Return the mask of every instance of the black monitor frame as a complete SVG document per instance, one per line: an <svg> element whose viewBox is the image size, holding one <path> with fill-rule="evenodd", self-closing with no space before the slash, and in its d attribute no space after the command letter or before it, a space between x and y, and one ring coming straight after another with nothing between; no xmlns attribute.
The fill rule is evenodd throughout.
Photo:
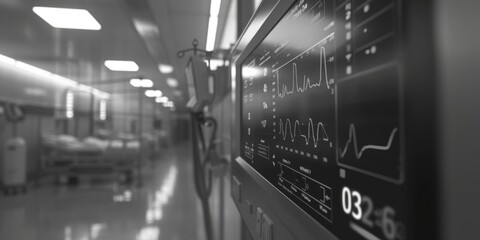
<svg viewBox="0 0 480 240"><path fill-rule="evenodd" d="M437 92L438 84L435 79L434 26L433 1L405 1L399 1L402 7L403 19L401 26L402 76L406 110L404 115L405 127L405 142L403 152L406 160L405 167L406 203L408 211L408 239L439 239L438 232L439 219L441 215L438 210L438 174L439 166L437 156ZM240 154L241 91L242 82L241 69L243 62L283 16L295 1L291 0L280 1L266 0L261 4L236 44L231 70L235 109L232 133L233 137L232 195L246 225L254 237L255 235L257 218L256 213L259 207L273 222L273 239L339 239L334 234L307 214L278 190L243 159Z"/></svg>

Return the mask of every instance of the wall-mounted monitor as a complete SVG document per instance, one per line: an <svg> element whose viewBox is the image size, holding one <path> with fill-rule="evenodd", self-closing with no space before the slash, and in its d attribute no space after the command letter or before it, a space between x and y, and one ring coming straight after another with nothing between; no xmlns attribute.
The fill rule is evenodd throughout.
<svg viewBox="0 0 480 240"><path fill-rule="evenodd" d="M298 0L294 1L264 1L237 43L233 67L236 90L236 102L234 156L235 160L232 172L232 194L245 221L256 239L264 239L272 234L278 239L379 239L398 240L417 239L421 236L434 236L435 219L427 215L433 212L435 167L434 148L433 94L428 62L420 69L408 61L428 59L431 55L428 51L418 58L419 52L413 51L405 34L414 32L418 26L408 25L421 16L409 10L422 11L422 7L408 1L391 0L365 1L323 0ZM419 102L426 108L421 112L411 105ZM417 47L427 45L424 41L420 40ZM424 207L431 200L431 206Z"/></svg>

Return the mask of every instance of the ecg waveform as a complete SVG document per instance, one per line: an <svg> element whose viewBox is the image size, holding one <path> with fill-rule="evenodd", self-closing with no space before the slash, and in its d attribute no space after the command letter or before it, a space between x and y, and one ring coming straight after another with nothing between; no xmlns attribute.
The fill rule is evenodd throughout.
<svg viewBox="0 0 480 240"><path fill-rule="evenodd" d="M398 128L394 128L391 133L387 144L385 145L367 145L363 146L359 151L357 140L356 131L355 127L352 123L349 128L349 138L346 143L344 149L340 149L340 157L343 158L346 154L348 151L349 147L353 140L353 145L355 153L356 158L359 159L362 157L363 153L367 150L377 150L386 151L390 149L392 145L395 136L398 131Z"/></svg>
<svg viewBox="0 0 480 240"><path fill-rule="evenodd" d="M303 84L299 86L298 79L297 64L293 62L292 85L290 88L285 84L280 87L280 77L279 70L277 70L276 79L277 77L277 84L278 88L277 89L278 95L281 99L287 95L295 93L295 91L303 93L309 89L316 87L321 87L323 79L325 82L327 89L330 89L330 85L328 81L327 64L325 48L321 46L320 51L320 74L318 82L312 83L310 79L304 75L303 78Z"/></svg>
<svg viewBox="0 0 480 240"><path fill-rule="evenodd" d="M313 139L314 146L317 147L320 139L320 133L323 141L329 141L329 139L323 124L321 121L317 123L316 130L312 119L310 117L307 127L307 134L302 134L300 121L295 120L292 131L292 125L290 119L286 118L285 125L280 118L280 132L282 135L284 141L290 135L293 143L297 135L297 128L298 130L298 136L303 137L307 146Z"/></svg>

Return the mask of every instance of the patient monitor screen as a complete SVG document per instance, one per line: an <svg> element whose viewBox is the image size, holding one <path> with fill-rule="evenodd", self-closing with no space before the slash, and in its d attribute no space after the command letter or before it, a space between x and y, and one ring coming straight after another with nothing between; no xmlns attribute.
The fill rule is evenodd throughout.
<svg viewBox="0 0 480 240"><path fill-rule="evenodd" d="M300 0L295 2L285 14L248 56L241 66L242 83L241 88L241 156L260 174L301 209L342 239L379 239L400 240L408 238L408 230L405 224L405 207L404 166L402 124L403 109L399 43L400 1L382 0L365 1L315 0Z"/></svg>

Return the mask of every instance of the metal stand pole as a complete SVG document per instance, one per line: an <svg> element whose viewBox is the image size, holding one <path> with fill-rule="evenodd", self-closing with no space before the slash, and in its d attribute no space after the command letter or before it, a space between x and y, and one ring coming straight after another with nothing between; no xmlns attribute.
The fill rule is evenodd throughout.
<svg viewBox="0 0 480 240"><path fill-rule="evenodd" d="M138 178L137 183L138 183L138 187L142 187L143 183L142 174L142 168L143 156L144 146L142 137L143 129L143 93L142 88L139 88L139 94L138 98L139 104L138 102L139 107L138 120L138 136L140 145L139 150L138 162L137 167L137 174Z"/></svg>
<svg viewBox="0 0 480 240"><path fill-rule="evenodd" d="M219 179L220 183L219 184L219 231L219 240L223 240L224 239L225 215L225 189L225 167L222 167L221 171L221 175Z"/></svg>

